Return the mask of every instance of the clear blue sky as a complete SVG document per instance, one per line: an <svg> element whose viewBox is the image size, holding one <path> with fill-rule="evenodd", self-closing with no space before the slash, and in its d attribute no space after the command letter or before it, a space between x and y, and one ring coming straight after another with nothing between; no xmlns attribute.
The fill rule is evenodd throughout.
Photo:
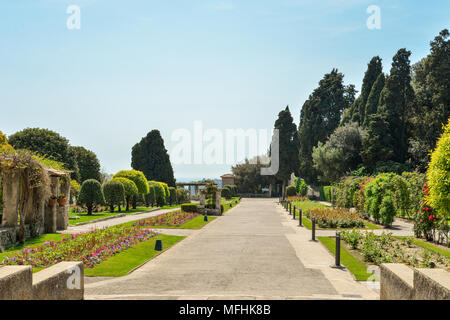
<svg viewBox="0 0 450 320"><path fill-rule="evenodd" d="M385 0L381 1L349 0L210 1L86 0L1 0L0 8L0 129L9 135L26 127L49 128L68 138L72 145L81 145L96 152L104 168L111 173L130 167L131 147L152 129L160 129L169 151L172 145L169 135L177 128L192 129L194 120L202 120L206 128L240 128L271 129L279 111L288 104L297 124L302 105L323 75L335 67L345 74L345 82L355 84L359 90L364 72L371 57L379 54L383 59L385 72L389 71L392 56L400 48L405 47L413 52L411 59L415 62L428 54L430 41L443 29L450 27L450 2L439 0ZM195 177L217 177L231 170L228 165L184 165L174 167L176 178ZM66 9L71 3L81 7L81 30L68 30ZM381 9L381 30L369 30L366 26L368 5L378 5Z"/></svg>

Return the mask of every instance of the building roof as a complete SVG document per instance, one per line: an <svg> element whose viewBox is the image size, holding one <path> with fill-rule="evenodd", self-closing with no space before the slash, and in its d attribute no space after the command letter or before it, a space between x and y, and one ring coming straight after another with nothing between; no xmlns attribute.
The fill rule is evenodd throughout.
<svg viewBox="0 0 450 320"><path fill-rule="evenodd" d="M236 177L232 174L225 174L220 177L222 178L232 178Z"/></svg>

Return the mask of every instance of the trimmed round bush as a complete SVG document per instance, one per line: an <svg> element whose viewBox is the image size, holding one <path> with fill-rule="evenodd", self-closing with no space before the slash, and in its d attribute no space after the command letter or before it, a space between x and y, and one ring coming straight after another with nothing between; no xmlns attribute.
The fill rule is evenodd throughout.
<svg viewBox="0 0 450 320"><path fill-rule="evenodd" d="M394 219L394 217L396 213L396 208L393 200L391 196L385 196L382 201L381 204L379 213L380 217L381 223L386 226L390 226L392 223Z"/></svg>
<svg viewBox="0 0 450 320"><path fill-rule="evenodd" d="M113 212L116 205L119 209L119 213L121 211L120 206L125 203L125 190L123 184L118 181L112 180L103 184L103 192L105 199L106 204L110 207L110 211Z"/></svg>
<svg viewBox="0 0 450 320"><path fill-rule="evenodd" d="M177 191L175 187L169 187L170 197L169 196L170 200L170 204L173 205L177 203Z"/></svg>
<svg viewBox="0 0 450 320"><path fill-rule="evenodd" d="M149 182L153 187L154 185L155 191L156 205L159 207L161 207L165 205L166 203L166 195L165 190L162 184L162 183L155 181L151 181Z"/></svg>
<svg viewBox="0 0 450 320"><path fill-rule="evenodd" d="M132 198L133 197L138 195L139 194L138 189L136 185L132 180L126 178L120 177L116 177L118 178L114 178L110 181L117 181L121 183L123 185L125 193L126 203L126 211L130 210L129 209L129 205Z"/></svg>
<svg viewBox="0 0 450 320"><path fill-rule="evenodd" d="M88 215L92 215L93 207L97 205L104 205L105 201L103 193L101 184L96 180L92 179L87 179L89 180L84 181L81 187L80 194L78 198L78 204L86 207L88 212L87 213Z"/></svg>
<svg viewBox="0 0 450 320"><path fill-rule="evenodd" d="M177 191L177 199L178 203L181 203L189 201L189 191L182 187L178 187L176 191Z"/></svg>
<svg viewBox="0 0 450 320"><path fill-rule="evenodd" d="M149 205L153 207L154 206L156 205L156 199L155 190L155 186L149 184L149 193L145 195L145 199L147 206Z"/></svg>
<svg viewBox="0 0 450 320"><path fill-rule="evenodd" d="M149 186L147 180L145 176L141 171L133 170L122 170L117 173L112 177L115 178L126 178L134 182L138 190L138 193L145 194L149 193Z"/></svg>
<svg viewBox="0 0 450 320"><path fill-rule="evenodd" d="M231 199L232 197L232 193L231 188L228 188L228 186L225 186L221 191L221 196L227 199Z"/></svg>
<svg viewBox="0 0 450 320"><path fill-rule="evenodd" d="M288 186L286 189L286 196L296 196L297 192L295 186Z"/></svg>

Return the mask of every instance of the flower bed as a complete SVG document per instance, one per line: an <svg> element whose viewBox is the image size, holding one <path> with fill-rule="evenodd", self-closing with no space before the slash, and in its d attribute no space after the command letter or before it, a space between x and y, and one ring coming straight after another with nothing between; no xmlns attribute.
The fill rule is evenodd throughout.
<svg viewBox="0 0 450 320"><path fill-rule="evenodd" d="M446 269L450 269L450 259L443 255L414 244L414 237L408 237L400 239L392 236L392 233L384 233L378 236L371 232L361 232L356 229L351 231L345 231L341 233L342 240L349 245L349 247L361 255L365 261L378 265L382 263L404 263L416 267L423 267L428 268L437 267Z"/></svg>
<svg viewBox="0 0 450 320"><path fill-rule="evenodd" d="M314 218L319 227L324 228L364 228L365 226L364 221L360 218L358 213L353 213L347 210L333 209L312 209L307 212L307 217L310 219Z"/></svg>
<svg viewBox="0 0 450 320"><path fill-rule="evenodd" d="M135 226L117 226L104 229L99 229L84 233L66 236L60 241L49 241L45 242L40 246L29 246L20 251L13 252L5 256L1 264L4 265L29 265L40 268L45 268L62 261L82 261L87 268L92 267L114 255L139 243L148 240L157 234L151 230L142 228Z"/></svg>
<svg viewBox="0 0 450 320"><path fill-rule="evenodd" d="M146 226L166 226L175 227L180 226L186 222L198 216L198 214L193 212L185 212L180 210L178 211L170 212L153 217L141 220L133 225L142 227Z"/></svg>

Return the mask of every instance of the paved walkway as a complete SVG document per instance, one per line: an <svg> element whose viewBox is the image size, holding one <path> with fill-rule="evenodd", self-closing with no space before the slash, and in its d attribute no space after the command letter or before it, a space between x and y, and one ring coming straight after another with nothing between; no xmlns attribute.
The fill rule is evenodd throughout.
<svg viewBox="0 0 450 320"><path fill-rule="evenodd" d="M119 278L86 278L85 291L85 299L378 299L379 295L362 284L354 281L349 272L330 268L334 259L320 243L310 241L310 231L299 227L286 212L274 199L243 199L237 207L230 209L228 214L212 221L202 229L195 231L188 237L130 274Z"/></svg>

